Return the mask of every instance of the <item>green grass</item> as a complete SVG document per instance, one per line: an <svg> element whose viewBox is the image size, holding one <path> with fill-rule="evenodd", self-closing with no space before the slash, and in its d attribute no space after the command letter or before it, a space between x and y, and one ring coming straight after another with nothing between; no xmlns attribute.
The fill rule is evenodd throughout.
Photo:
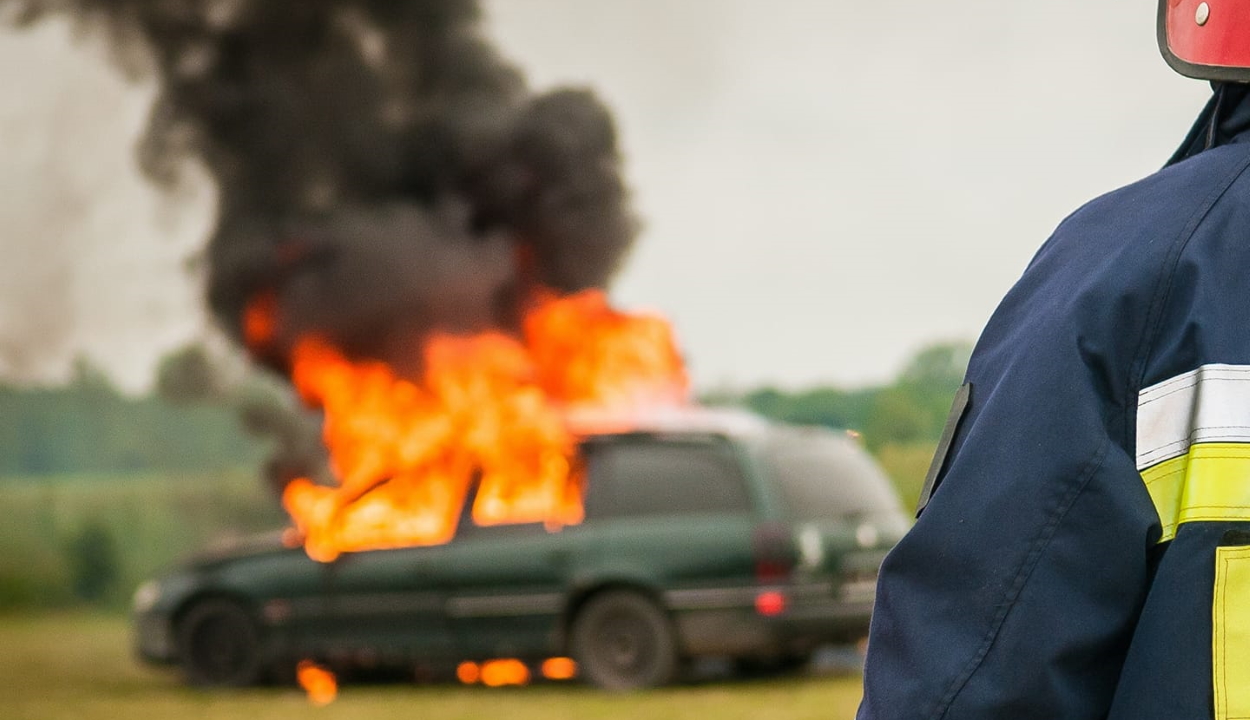
<svg viewBox="0 0 1250 720"><path fill-rule="evenodd" d="M500 689L446 685L345 685L336 701L325 707L312 707L299 689L279 687L227 692L204 692L183 687L176 672L144 668L131 659L127 623L122 617L63 613L0 618L0 717L6 720L223 719L266 720L283 718L368 719L399 717L427 717L442 720L493 718L500 720L557 720L575 718L614 720L702 718L758 720L818 718L835 720L853 717L860 693L858 676L820 676L745 683L711 682L627 695L606 694L578 684L556 684Z"/></svg>

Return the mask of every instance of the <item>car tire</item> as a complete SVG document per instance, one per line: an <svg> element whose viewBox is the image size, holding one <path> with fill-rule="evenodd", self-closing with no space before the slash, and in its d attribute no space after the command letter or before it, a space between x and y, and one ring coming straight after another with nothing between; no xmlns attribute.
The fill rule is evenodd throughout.
<svg viewBox="0 0 1250 720"><path fill-rule="evenodd" d="M582 676L600 688L613 691L627 691L664 685L674 680L678 667L678 651L676 638L669 617L654 601L636 592L613 590L592 597L575 616L571 632L571 649Z"/></svg>
<svg viewBox="0 0 1250 720"><path fill-rule="evenodd" d="M211 599L199 603L188 610L177 626L179 659L187 680L192 685L200 687L241 687L256 684L262 676L261 642L258 628L251 615L237 603L220 599Z"/></svg>

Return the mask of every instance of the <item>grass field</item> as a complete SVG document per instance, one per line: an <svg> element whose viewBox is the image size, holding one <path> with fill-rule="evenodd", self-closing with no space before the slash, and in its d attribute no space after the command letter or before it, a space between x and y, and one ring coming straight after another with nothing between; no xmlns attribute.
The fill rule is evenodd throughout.
<svg viewBox="0 0 1250 720"><path fill-rule="evenodd" d="M268 688L231 692L200 692L182 686L176 673L152 670L137 665L130 656L127 620L116 615L46 614L35 616L0 616L0 718L7 720L177 720L212 719L275 720L283 718L368 719L399 717L423 717L451 720L490 718L505 720L716 718L753 720L818 718L836 720L853 717L860 693L858 676L819 676L743 683L709 682L629 695L605 694L577 684L491 689L482 687L393 685L344 686L334 704L313 708L297 688Z"/></svg>

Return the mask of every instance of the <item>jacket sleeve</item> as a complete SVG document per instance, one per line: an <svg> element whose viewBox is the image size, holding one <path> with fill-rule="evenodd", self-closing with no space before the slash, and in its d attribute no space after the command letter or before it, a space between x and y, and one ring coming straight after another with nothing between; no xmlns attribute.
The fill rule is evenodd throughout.
<svg viewBox="0 0 1250 720"><path fill-rule="evenodd" d="M1149 313L1151 277L1140 294L1122 284L1099 253L1097 228L1073 228L1070 221L1050 240L994 315L978 343L967 373L973 393L932 496L913 529L888 556L881 571L866 661L860 720L1034 718L1079 720L1105 717L1149 582L1152 549L1159 534L1157 515L1135 466L1132 450L1133 359Z"/></svg>

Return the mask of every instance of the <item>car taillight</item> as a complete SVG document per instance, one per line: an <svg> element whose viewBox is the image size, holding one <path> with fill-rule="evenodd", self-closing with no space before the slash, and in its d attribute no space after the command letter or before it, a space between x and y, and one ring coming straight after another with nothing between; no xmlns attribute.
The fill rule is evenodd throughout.
<svg viewBox="0 0 1250 720"><path fill-rule="evenodd" d="M758 614L768 617L776 616L785 612L787 605L787 598L783 592L775 590L760 592L755 599L755 608Z"/></svg>
<svg viewBox="0 0 1250 720"><path fill-rule="evenodd" d="M798 555L794 539L790 531L786 526L778 524L765 524L757 527L753 533L752 544L756 580L762 583L771 583L787 580L797 563Z"/></svg>

